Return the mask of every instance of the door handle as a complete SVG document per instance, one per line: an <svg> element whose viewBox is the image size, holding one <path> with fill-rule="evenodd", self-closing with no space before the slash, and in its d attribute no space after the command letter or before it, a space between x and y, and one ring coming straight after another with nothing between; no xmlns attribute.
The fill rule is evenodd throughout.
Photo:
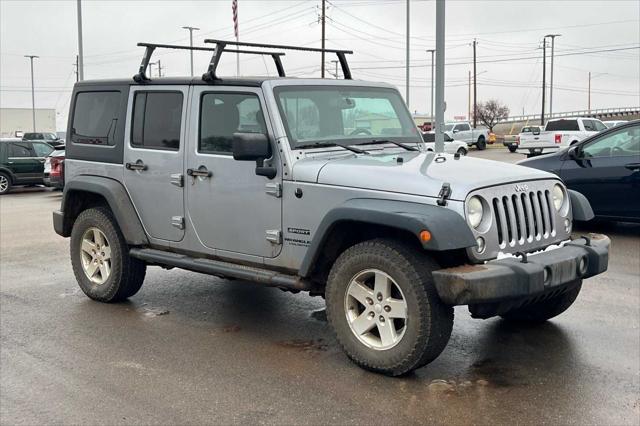
<svg viewBox="0 0 640 426"><path fill-rule="evenodd" d="M193 177L201 177L208 178L212 177L212 172L207 170L205 166L200 166L200 168L198 169L187 169L187 175Z"/></svg>
<svg viewBox="0 0 640 426"><path fill-rule="evenodd" d="M635 171L636 170L640 170L640 163L632 163L625 165L625 168L629 170Z"/></svg>
<svg viewBox="0 0 640 426"><path fill-rule="evenodd" d="M134 163L129 163L128 161L125 165L126 170L140 171L144 171L148 169L147 165L146 165L141 161L143 160L138 160Z"/></svg>

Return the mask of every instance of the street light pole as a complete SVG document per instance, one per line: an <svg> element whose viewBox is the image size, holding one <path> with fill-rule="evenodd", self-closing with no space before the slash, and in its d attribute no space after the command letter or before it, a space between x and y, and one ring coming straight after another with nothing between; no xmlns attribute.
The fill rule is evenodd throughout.
<svg viewBox="0 0 640 426"><path fill-rule="evenodd" d="M39 58L39 56L33 55L24 55L25 57L30 59L31 77L31 83L32 105L32 120L33 132L37 131L36 130L36 123L35 104L34 81L34 74L33 59L35 58Z"/></svg>
<svg viewBox="0 0 640 426"><path fill-rule="evenodd" d="M445 0L436 0L436 87L435 91L436 97L436 120L435 143L435 152L440 153L444 152L444 113L446 106L444 99L445 59Z"/></svg>
<svg viewBox="0 0 640 426"><path fill-rule="evenodd" d="M406 0L406 83L406 103L409 108L410 102L410 0Z"/></svg>
<svg viewBox="0 0 640 426"><path fill-rule="evenodd" d="M200 30L200 28L188 26L184 26L181 28L188 30L189 32L190 43L190 47L193 48L193 33L194 29L196 31ZM194 74L193 53L193 50L190 50L190 69L191 75L193 78Z"/></svg>
<svg viewBox="0 0 640 426"><path fill-rule="evenodd" d="M433 130L434 126L434 57L435 49L429 49L426 51L431 53L431 79L430 83L431 87L430 106L430 111L431 127Z"/></svg>
<svg viewBox="0 0 640 426"><path fill-rule="evenodd" d="M551 51L550 80L549 103L549 118L554 118L552 117L553 111L553 86L554 64L554 47L555 37L561 36L561 34L549 34L544 37L547 38L551 38Z"/></svg>
<svg viewBox="0 0 640 426"><path fill-rule="evenodd" d="M330 62L334 63L335 67L335 78L338 79L339 77L338 65L339 61L337 60L333 60Z"/></svg>
<svg viewBox="0 0 640 426"><path fill-rule="evenodd" d="M84 73L83 50L82 24L81 0L77 0L77 13L78 35L78 77L80 81L84 80Z"/></svg>

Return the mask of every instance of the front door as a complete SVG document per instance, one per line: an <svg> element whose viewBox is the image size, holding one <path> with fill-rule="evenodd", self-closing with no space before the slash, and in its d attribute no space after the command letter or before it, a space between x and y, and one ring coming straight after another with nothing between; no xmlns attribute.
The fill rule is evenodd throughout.
<svg viewBox="0 0 640 426"><path fill-rule="evenodd" d="M125 140L124 163L125 161L124 182L145 229L150 236L159 240L180 241L184 235L184 215L183 176L186 129L185 125L188 94L188 89L183 87L164 86L132 88L130 95Z"/></svg>
<svg viewBox="0 0 640 426"><path fill-rule="evenodd" d="M640 217L640 126L622 127L617 131L603 135L577 147L577 159L568 158L562 163L561 176L569 188L577 190L587 197L596 215L605 216L611 216Z"/></svg>
<svg viewBox="0 0 640 426"><path fill-rule="evenodd" d="M201 244L211 249L217 250L219 255L233 257L244 255L273 258L279 254L281 247L281 200L279 190L282 177L280 169L274 179L256 175L254 162L234 160L232 153L232 139L235 132L267 133L273 142L273 134L266 116L262 95L259 89L221 87L214 90L207 87L195 87L191 107L190 128L195 129L189 140L185 171L188 212L189 218ZM277 166L277 161L272 161L273 165Z"/></svg>

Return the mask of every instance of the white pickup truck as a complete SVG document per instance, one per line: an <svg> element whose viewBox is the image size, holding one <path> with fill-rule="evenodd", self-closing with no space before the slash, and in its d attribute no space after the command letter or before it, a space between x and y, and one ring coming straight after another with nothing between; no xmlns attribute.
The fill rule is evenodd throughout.
<svg viewBox="0 0 640 426"><path fill-rule="evenodd" d="M463 141L469 146L475 145L480 150L484 150L489 139L489 130L485 127L479 126L475 128L472 127L469 122L450 122L445 124L444 129L444 133L451 137L453 139Z"/></svg>
<svg viewBox="0 0 640 426"><path fill-rule="evenodd" d="M574 144L588 137L606 129L606 127L600 120L591 118L562 118L548 121L543 131L533 127L531 132L521 132L518 136L518 151L527 151L533 155L542 153L544 151L554 151Z"/></svg>

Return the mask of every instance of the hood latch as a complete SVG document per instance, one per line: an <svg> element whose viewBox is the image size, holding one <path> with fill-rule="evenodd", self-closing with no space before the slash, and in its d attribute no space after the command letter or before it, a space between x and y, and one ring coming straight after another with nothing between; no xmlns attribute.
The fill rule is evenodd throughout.
<svg viewBox="0 0 640 426"><path fill-rule="evenodd" d="M438 196L437 204L440 206L446 206L447 202L446 200L450 197L451 193L451 188L450 184L445 182L442 186Z"/></svg>

